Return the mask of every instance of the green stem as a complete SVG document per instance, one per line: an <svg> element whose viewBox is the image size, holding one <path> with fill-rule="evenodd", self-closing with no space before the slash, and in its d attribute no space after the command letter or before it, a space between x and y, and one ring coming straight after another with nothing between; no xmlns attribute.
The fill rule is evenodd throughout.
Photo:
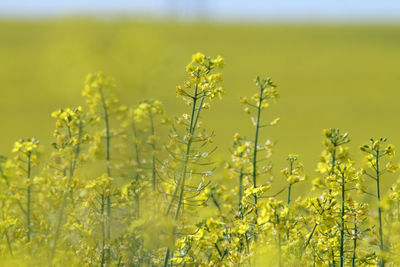
<svg viewBox="0 0 400 267"><path fill-rule="evenodd" d="M110 162L110 138L111 140L109 121L109 116L107 107L102 89L102 88L99 89L104 115L105 126L106 136L106 172L109 177L111 177ZM106 226L107 239L110 239L111 233L111 196L108 194L106 197L106 210L107 218L108 222Z"/></svg>
<svg viewBox="0 0 400 267"><path fill-rule="evenodd" d="M27 242L30 242L31 238L31 230L32 232L31 225L31 152L28 152L28 158L27 177L28 184L27 189L27 207L26 211L27 211L26 215L27 223L27 230L28 228L27 235Z"/></svg>
<svg viewBox="0 0 400 267"><path fill-rule="evenodd" d="M107 107L102 89L103 88L99 88L104 115L105 126L106 136L106 172L109 178L110 176L111 178L110 162L111 158L110 157L110 141L111 137L110 133L109 116ZM106 217L107 223L105 224L106 232L106 236L107 240L110 240L111 236L111 195L107 193L106 200ZM102 257L104 257L104 251L105 247L104 245L105 241L103 238L103 253L102 251L103 256ZM103 199L104 197L104 191L102 197ZM107 255L106 259L107 257L108 259L108 253ZM104 259L102 258L102 263ZM101 223L104 223L104 219L103 222Z"/></svg>
<svg viewBox="0 0 400 267"><path fill-rule="evenodd" d="M101 220L101 228L102 240L101 259L101 267L104 267L106 262L105 261L105 256L106 250L105 246L106 242L106 232L105 234L106 228L104 215L105 203L105 197L104 190L101 195L101 208L100 212Z"/></svg>
<svg viewBox="0 0 400 267"><path fill-rule="evenodd" d="M318 224L316 223L315 223L311 232L309 235L309 237L308 237L304 246L304 249L306 249L309 244Z"/></svg>
<svg viewBox="0 0 400 267"><path fill-rule="evenodd" d="M334 170L336 162L336 152L337 144L335 143L333 144L334 146L332 153L331 164L331 169L330 174L333 174L334 172Z"/></svg>
<svg viewBox="0 0 400 267"><path fill-rule="evenodd" d="M335 142L333 144L333 148L331 162L331 169L330 173L331 175L334 174L335 170L336 160L336 149L338 145L335 140ZM331 252L332 260L331 266L335 267L336 266L335 259L334 250L335 249L331 248ZM332 193L332 189L329 189L329 193Z"/></svg>
<svg viewBox="0 0 400 267"><path fill-rule="evenodd" d="M350 266L354 267L355 265L356 256L357 240L357 233L358 229L357 228L357 224L356 215L354 215L354 227L353 246L352 261L352 265Z"/></svg>
<svg viewBox="0 0 400 267"><path fill-rule="evenodd" d="M152 140L151 146L152 148L152 187L154 192L156 189L156 172L155 159L155 155L156 149L155 140ZM151 133L152 137L154 137L155 131L154 126L153 117L150 110L150 116L151 129Z"/></svg>
<svg viewBox="0 0 400 267"><path fill-rule="evenodd" d="M280 267L284 266L282 264L282 253L281 249L282 251L281 244L281 237L279 231L280 230L276 228L279 226L280 220L278 215L276 211L274 211L277 222L276 227L275 226L277 233L278 237L277 235L278 251L278 266Z"/></svg>
<svg viewBox="0 0 400 267"><path fill-rule="evenodd" d="M288 187L287 204L289 206L291 199L291 193L292 183L290 183ZM293 173L293 162L291 159L289 162L289 178ZM289 243L289 228L286 233L286 238Z"/></svg>
<svg viewBox="0 0 400 267"><path fill-rule="evenodd" d="M137 132L136 127L134 122L133 121L132 126L134 140L134 144L136 160L138 168L142 167L141 166L139 154L139 149L137 141L138 135L137 137ZM135 193L135 198L134 202L135 210L135 218L138 219L139 219L140 213L140 202L139 193ZM136 170L135 177L136 183L138 186L139 182L139 174Z"/></svg>
<svg viewBox="0 0 400 267"><path fill-rule="evenodd" d="M6 227L5 232L5 234L7 245L10 255L11 256L13 256L13 252L10 239L8 234L8 230Z"/></svg>
<svg viewBox="0 0 400 267"><path fill-rule="evenodd" d="M196 85L193 100L192 110L190 120L189 133L189 138L186 144L186 150L184 155L183 162L182 172L174 189L174 191L168 204L165 215L168 215L171 209L179 189L182 187L182 182L184 187L184 185L187 168L187 162L190 154L190 149L192 141L192 136L197 123L197 118L195 122L194 118L197 105L198 95L197 93L198 89L198 85ZM182 201L181 197L179 202L179 199L178 202L177 210L179 213L180 205L182 204L178 204ZM199 110L198 111L197 116L199 116L199 114L201 106L199 106ZM205 96L204 94L202 97L202 103Z"/></svg>
<svg viewBox="0 0 400 267"><path fill-rule="evenodd" d="M73 207L74 205L73 193L73 189L71 186L72 181L78 160L80 152L80 148L82 137L82 124L81 120L79 120L78 125L78 142L75 149L72 162L71 161L70 168L70 175L68 181L67 180L68 187L70 191L70 196Z"/></svg>
<svg viewBox="0 0 400 267"><path fill-rule="evenodd" d="M287 204L288 206L290 204L291 198L291 192L292 184L289 184L288 189Z"/></svg>
<svg viewBox="0 0 400 267"><path fill-rule="evenodd" d="M255 133L254 142L253 157L252 168L253 166L252 174L253 184L253 188L257 188L257 159L258 145L259 131L261 115L261 108L263 97L263 90L264 90L262 86L259 87L260 91L259 100L257 110L257 117ZM256 218L258 214L257 207L258 198L256 193L252 196L254 197L254 203L256 216Z"/></svg>
<svg viewBox="0 0 400 267"><path fill-rule="evenodd" d="M170 214L169 213L175 198L179 189L179 195L176 209L175 211L174 220L178 219L183 200L183 195L185 187L185 182L187 170L187 166L189 159L192 140L200 113L205 96L205 93L202 94L200 103L197 108L198 93L198 85L196 84L194 93L192 109L190 120L189 133L189 137L186 145L186 149L183 160L182 173L180 174L178 182L175 187L173 194L169 203L166 211L166 215ZM170 249L168 248L165 255L164 262L164 266L167 266L169 258ZM196 110L197 109L197 113L195 116Z"/></svg>
<svg viewBox="0 0 400 267"><path fill-rule="evenodd" d="M167 267L168 265L170 250L168 246L164 259L163 266L163 267Z"/></svg>
<svg viewBox="0 0 400 267"><path fill-rule="evenodd" d="M340 261L339 266L342 267L344 266L344 228L345 224L344 220L345 212L345 178L344 173L342 173L341 178L341 218L340 237Z"/></svg>
<svg viewBox="0 0 400 267"><path fill-rule="evenodd" d="M380 205L380 179L379 160L380 155L379 152L379 148L377 148L376 151L376 159L375 157L376 163L375 169L376 171L376 188L377 192L378 212L378 217L379 245L381 252L385 251L384 250L383 233L382 226L383 228L382 221L382 213ZM380 267L384 267L385 263L383 257L379 260L379 265Z"/></svg>
<svg viewBox="0 0 400 267"><path fill-rule="evenodd" d="M239 212L241 215L242 217L242 207L243 191L243 167L241 167L239 176L239 180L238 197L238 206Z"/></svg>
<svg viewBox="0 0 400 267"><path fill-rule="evenodd" d="M52 266L52 262L55 255L55 251L57 247L57 243L60 235L61 229L64 219L64 211L67 203L67 199L68 191L70 195L73 204L73 192L71 186L72 181L75 169L77 164L80 151L80 145L82 137L82 127L81 122L79 122L78 139L78 143L75 148L73 156L73 160L70 162L68 179L67 180L67 189L68 190L64 191L59 211L55 230L50 255L49 261L49 265ZM70 133L70 139L72 136Z"/></svg>
<svg viewBox="0 0 400 267"><path fill-rule="evenodd" d="M177 220L179 216L179 212L183 202L183 195L185 187L185 182L187 170L187 167L190 155L190 151L193 138L193 137L201 109L203 102L205 98L205 94L203 94L200 101L199 105L197 109L197 113L194 121L193 124L191 123L190 135L189 138L187 145L186 150L184 157L183 168L182 168L180 188L179 196L176 210L175 214L174 219ZM194 100L192 114L195 112L193 112L196 108L196 103Z"/></svg>
<svg viewBox="0 0 400 267"><path fill-rule="evenodd" d="M8 233L8 231L7 226L4 231L6 239L7 245L10 255L11 256L13 256L13 252L10 239ZM3 222L5 220L4 209L4 199L3 201L2 218Z"/></svg>
<svg viewBox="0 0 400 267"><path fill-rule="evenodd" d="M291 190L292 184L290 183L288 187L287 203L287 205L289 205L291 200ZM291 159L289 162L289 175L290 177L293 173L293 162Z"/></svg>
<svg viewBox="0 0 400 267"><path fill-rule="evenodd" d="M332 167L330 174L333 174L334 170L334 167L336 163L336 148L337 146L335 142L334 147L334 148L332 152L331 165L331 169ZM319 224L315 223L311 232L304 246L304 248L303 252L307 247L318 225Z"/></svg>

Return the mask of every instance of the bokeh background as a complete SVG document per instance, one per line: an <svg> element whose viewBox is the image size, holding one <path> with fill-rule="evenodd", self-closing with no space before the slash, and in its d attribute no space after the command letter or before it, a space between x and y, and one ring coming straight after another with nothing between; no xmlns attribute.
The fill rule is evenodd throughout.
<svg viewBox="0 0 400 267"><path fill-rule="evenodd" d="M215 131L220 157L227 157L234 133L238 132L249 136L254 128L239 101L240 96L251 96L256 90L253 81L256 75L271 76L278 86L282 98L266 112L265 120L281 117L280 127L264 129L261 135L277 142L273 162L279 168L285 165L287 153L297 153L306 166L307 173L312 176L322 148L322 129L332 127L338 127L350 133L352 153L356 158L362 157L357 147L372 137L386 136L394 144L400 145L400 1L313 1L300 0L274 1L204 0L90 1L86 0L52 1L35 0L29 1L1 0L0 5L0 114L1 121L0 153L9 156L14 140L35 136L49 149L54 125L50 113L60 107L84 105L81 93L86 73L100 70L116 78L123 104L132 105L144 98L158 98L164 103L171 118L188 111L175 95L175 87L185 79L185 67L193 53L200 51L212 56L222 55L226 62L224 73L227 94L222 101L216 100L211 110L204 117L204 127Z"/></svg>

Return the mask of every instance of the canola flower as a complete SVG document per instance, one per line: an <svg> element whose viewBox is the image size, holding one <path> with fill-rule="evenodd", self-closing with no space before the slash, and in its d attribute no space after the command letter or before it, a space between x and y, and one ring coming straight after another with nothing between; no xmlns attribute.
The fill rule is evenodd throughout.
<svg viewBox="0 0 400 267"><path fill-rule="evenodd" d="M26 216L26 226L27 230L26 235L27 242L31 242L32 230L32 221L31 223L32 215L32 168L38 165L38 155L39 141L33 138L25 140L22 139L16 142L15 143L12 152L17 153L16 157L14 159L16 163L15 165L16 169L16 175L20 177L25 176L26 178L26 206L24 210L23 210Z"/></svg>
<svg viewBox="0 0 400 267"><path fill-rule="evenodd" d="M74 174L77 166L82 160L81 149L81 145L87 142L89 134L85 133L83 129L86 123L82 107L72 108L60 109L52 113L51 116L56 119L56 129L53 133L57 140L53 144L56 151L53 155L54 162L48 167L56 169L54 176L60 179L67 177L66 184L58 211L58 215L54 231L53 238L51 245L51 250L49 258L49 262L52 263L56 252L58 242L64 221L65 211L67 205L68 197L71 204L74 204L74 197L73 186Z"/></svg>
<svg viewBox="0 0 400 267"><path fill-rule="evenodd" d="M191 179L193 174L200 173L195 170L196 165L202 164L200 161L206 159L213 150L204 152L200 154L192 144L198 144L201 148L212 141L212 136L200 131L200 114L203 109L208 109L211 101L217 97L221 98L224 93L222 82L222 74L218 72L223 66L223 59L219 56L214 59L203 54L198 53L192 56L192 61L187 65L186 70L189 77L184 86L185 90L180 86L177 87L177 96L182 98L191 108L191 114L183 114L178 123L185 127L183 133L180 133L174 129L173 136L169 148L171 157L178 161L174 169L176 169L173 189L170 187L171 192L168 205L165 213L167 217L175 205L175 209L173 217L176 222L183 214L185 203L193 205L200 205L204 200L204 189L207 184L203 181L198 184L196 190L188 191L187 178ZM171 249L168 247L165 255L164 266L168 266L170 259ZM200 174L204 180L207 172L201 171ZM180 258L173 257L172 262L180 261ZM177 152L184 154L176 157Z"/></svg>
<svg viewBox="0 0 400 267"><path fill-rule="evenodd" d="M350 141L348 134L334 128L324 130L323 150L315 172L306 174L300 154L288 154L287 167L278 172L271 161L276 142L266 137L281 122L266 112L268 108L279 96L276 86L270 78L257 77L255 83L257 90L251 98L243 97L239 100L244 106L254 130L250 139L238 133L234 134L230 157L222 171L213 154L217 149L213 143L214 133L205 130L202 123L203 113L211 108L214 100L225 95L221 71L225 61L219 56L213 58L197 52L186 67L187 80L175 89L177 94L189 108L171 124L162 102L156 99L146 99L129 106L121 105L113 79L101 73L88 74L83 92L88 107L62 108L51 114L55 121L53 152L46 157L41 155L39 141L33 138L16 141L12 149L13 157L0 156L0 266L37 266L45 264L49 266L378 266L399 266L400 196L400 181L396 180L387 192L382 188L382 180L389 181L399 170L399 165L394 162L394 146L386 144L386 138L373 139L359 148L366 154L365 163L354 160L352 151L347 145ZM314 191L310 194L304 194L297 188L300 183L311 185ZM275 179L282 179L284 188L276 188Z"/></svg>

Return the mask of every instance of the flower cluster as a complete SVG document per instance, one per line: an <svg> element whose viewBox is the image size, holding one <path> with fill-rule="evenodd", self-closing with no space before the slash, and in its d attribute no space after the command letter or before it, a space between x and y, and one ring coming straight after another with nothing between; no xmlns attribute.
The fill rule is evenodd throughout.
<svg viewBox="0 0 400 267"><path fill-rule="evenodd" d="M213 59L201 53L197 53L192 57L192 61L187 65L186 70L187 74L189 75L189 79L185 82L183 87L178 85L177 90L177 95L183 97L186 99L196 99L198 98L203 99L204 103L201 105L207 108L209 104L207 101L212 100L217 97L221 98L225 92L221 84L223 80L221 72L215 72L215 71L223 68L224 62L222 57L218 56L217 58Z"/></svg>

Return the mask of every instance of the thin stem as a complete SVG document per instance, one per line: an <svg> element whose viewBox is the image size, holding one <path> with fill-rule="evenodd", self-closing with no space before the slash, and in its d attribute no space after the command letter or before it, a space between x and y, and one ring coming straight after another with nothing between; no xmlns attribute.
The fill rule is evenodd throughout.
<svg viewBox="0 0 400 267"><path fill-rule="evenodd" d="M243 191L243 167L241 167L239 176L239 180L238 197L238 206L239 212L242 216L242 207Z"/></svg>
<svg viewBox="0 0 400 267"><path fill-rule="evenodd" d="M163 266L163 267L167 267L168 265L170 250L168 246L164 259Z"/></svg>
<svg viewBox="0 0 400 267"><path fill-rule="evenodd" d="M190 118L189 135L189 139L187 143L186 144L186 151L183 160L183 165L181 177L178 177L178 182L176 185L170 201L167 207L166 211L166 215L168 215L172 207L173 202L180 187L182 182L184 183L184 178L186 174L186 165L189 157L190 151L190 147L192 139L192 130L193 126L196 107L196 103L198 98L197 95L198 85L196 85L193 99L192 110Z"/></svg>
<svg viewBox="0 0 400 267"><path fill-rule="evenodd" d="M28 182L27 191L27 206L26 211L27 211L26 215L27 225L27 242L30 242L31 238L31 230L32 232L31 225L31 152L28 152L28 158L27 177Z"/></svg>
<svg viewBox="0 0 400 267"><path fill-rule="evenodd" d="M7 226L4 231L6 239L8 249L11 256L13 256L13 252L10 239L8 233L8 231ZM3 202L2 217L3 221L5 220L4 209L4 199Z"/></svg>
<svg viewBox="0 0 400 267"><path fill-rule="evenodd" d="M135 155L138 168L142 167L141 166L141 164L139 154L139 149L137 139L138 138L137 134L137 130L134 121L132 124L133 135L134 141ZM138 219L139 219L140 213L140 202L139 193L136 193L135 196L134 204L135 210L135 218ZM137 171L135 174L135 179L137 184L139 184L139 174Z"/></svg>
<svg viewBox="0 0 400 267"><path fill-rule="evenodd" d="M334 145L333 152L332 150L331 165L331 169L330 174L333 174L334 172L334 170L336 162L336 151L337 145L336 143L332 144Z"/></svg>
<svg viewBox="0 0 400 267"><path fill-rule="evenodd" d="M187 170L187 168L190 152L193 137L201 109L203 102L205 98L205 94L203 94L200 101L196 116L193 125L191 124L192 127L190 131L190 134L184 157L184 159L181 177L182 177L180 187L179 197L177 206L174 218L176 220L178 219L180 208L183 202L183 194L185 186L185 182ZM193 106L195 109L195 106L196 102L194 101Z"/></svg>
<svg viewBox="0 0 400 267"><path fill-rule="evenodd" d="M382 213L380 205L380 178L379 159L380 156L379 151L379 146L376 150L376 159L375 157L376 163L375 167L376 173L376 186L377 192L378 212L378 217L379 245L381 252L385 251L384 250L383 234L382 225ZM379 261L379 265L380 267L384 267L385 263L383 258L382 257Z"/></svg>
<svg viewBox="0 0 400 267"><path fill-rule="evenodd" d="M278 250L278 266L280 267L284 266L282 264L282 253L281 249L282 251L281 244L281 237L279 231L279 229L275 229L277 230L277 234ZM279 227L280 220L278 215L276 211L275 212L274 211L275 215L277 221L276 228Z"/></svg>
<svg viewBox="0 0 400 267"><path fill-rule="evenodd" d="M151 144L152 150L152 186L154 192L156 189L156 177L155 154L156 149L155 140L153 139ZM149 115L151 127L151 133L152 137L154 137L155 131L154 126L153 117L150 110L150 115Z"/></svg>
<svg viewBox="0 0 400 267"><path fill-rule="evenodd" d="M354 230L353 242L353 246L352 261L352 265L350 266L354 267L355 265L356 256L357 240L357 233L358 229L357 228L357 224L356 215L354 215L354 227L353 232Z"/></svg>
<svg viewBox="0 0 400 267"><path fill-rule="evenodd" d="M72 181L78 160L80 152L80 149L82 137L82 122L79 118L78 127L78 142L75 149L72 162L71 161L70 168L70 174L67 184L68 182L68 187L70 191L70 196L72 204L73 205L74 205L73 192L73 188L70 186Z"/></svg>
<svg viewBox="0 0 400 267"><path fill-rule="evenodd" d="M258 145L259 131L261 115L261 107L263 99L263 92L264 88L261 86L259 86L260 92L258 104L257 109L257 117L254 141L253 157L252 168L253 166L252 174L253 184L253 188L257 188L257 159ZM257 207L257 203L258 201L257 194L253 194L254 199L254 203L256 216L256 218L258 214Z"/></svg>
<svg viewBox="0 0 400 267"><path fill-rule="evenodd" d="M331 165L331 169L332 167L330 174L333 174L334 170L334 167L336 163L336 144L334 144L334 148L332 152ZM306 249L318 225L319 224L315 223L311 232L304 246L304 249Z"/></svg>
<svg viewBox="0 0 400 267"><path fill-rule="evenodd" d="M288 189L287 201L287 205L289 205L291 200L291 192L292 184L289 184Z"/></svg>
<svg viewBox="0 0 400 267"><path fill-rule="evenodd" d="M101 267L104 267L105 265L105 245L106 241L105 226L104 210L105 206L105 201L104 190L103 193L101 195L101 208L100 212L101 220L101 228L102 240L101 259Z"/></svg>
<svg viewBox="0 0 400 267"><path fill-rule="evenodd" d="M316 223L315 223L311 232L309 235L309 237L308 237L304 246L304 249L306 249L309 244L310 241L315 231L318 224Z"/></svg>
<svg viewBox="0 0 400 267"><path fill-rule="evenodd" d="M73 192L71 186L72 181L75 169L77 164L80 151L80 145L82 137L82 125L79 120L78 137L78 143L75 148L72 161L70 163L69 173L67 181L67 187L66 191L64 191L59 211L55 230L49 260L49 266L52 266L52 262L55 255L55 251L57 247L57 243L60 235L61 229L64 219L64 211L67 203L67 199L68 191L70 195L73 204ZM71 133L69 138L72 138Z"/></svg>
<svg viewBox="0 0 400 267"><path fill-rule="evenodd" d="M345 177L344 173L342 173L341 178L341 218L340 237L340 261L339 266L342 267L344 266L344 228L345 224L344 220L345 212Z"/></svg>
<svg viewBox="0 0 400 267"><path fill-rule="evenodd" d="M109 116L107 106L105 101L104 94L102 88L99 88L104 115L105 126L106 136L106 172L109 178L110 176L111 178L110 162L111 158L110 157L110 138L111 140L109 121ZM106 229L106 236L108 241L111 237L111 195L107 193L106 200L106 206L107 224L105 225ZM102 254L104 254L104 245L105 241L103 238L103 250ZM102 198L104 198L104 194L103 192ZM101 223L104 223L104 219L103 222Z"/></svg>
<svg viewBox="0 0 400 267"><path fill-rule="evenodd" d="M289 205L291 200L291 190L292 184L290 183L288 187L287 203L287 205ZM289 175L290 177L293 173L293 162L291 159L289 162Z"/></svg>
<svg viewBox="0 0 400 267"><path fill-rule="evenodd" d="M288 187L287 204L289 206L291 199L291 193L292 183L290 183ZM293 162L291 159L289 162L289 178L293 173ZM286 238L289 243L289 228L286 233Z"/></svg>
<svg viewBox="0 0 400 267"><path fill-rule="evenodd" d="M205 93L202 94L200 102L197 108L198 94L198 84L196 84L195 89L190 120L189 133L189 138L187 142L186 149L183 159L182 171L180 174L179 179L167 208L166 215L168 215L175 197L179 189L179 195L174 217L174 221L178 219L182 204L183 200L183 195L185 187L185 182L187 170L188 161L190 156L190 151L194 133L197 126L197 124L205 97ZM167 266L169 258L170 249L168 247L165 257L164 262L164 266ZM198 110L195 116L196 109Z"/></svg>
<svg viewBox="0 0 400 267"><path fill-rule="evenodd" d="M3 231L5 231L5 235L8 249L11 257L12 255L13 257L13 252L10 239L8 234L8 230L7 228Z"/></svg>

